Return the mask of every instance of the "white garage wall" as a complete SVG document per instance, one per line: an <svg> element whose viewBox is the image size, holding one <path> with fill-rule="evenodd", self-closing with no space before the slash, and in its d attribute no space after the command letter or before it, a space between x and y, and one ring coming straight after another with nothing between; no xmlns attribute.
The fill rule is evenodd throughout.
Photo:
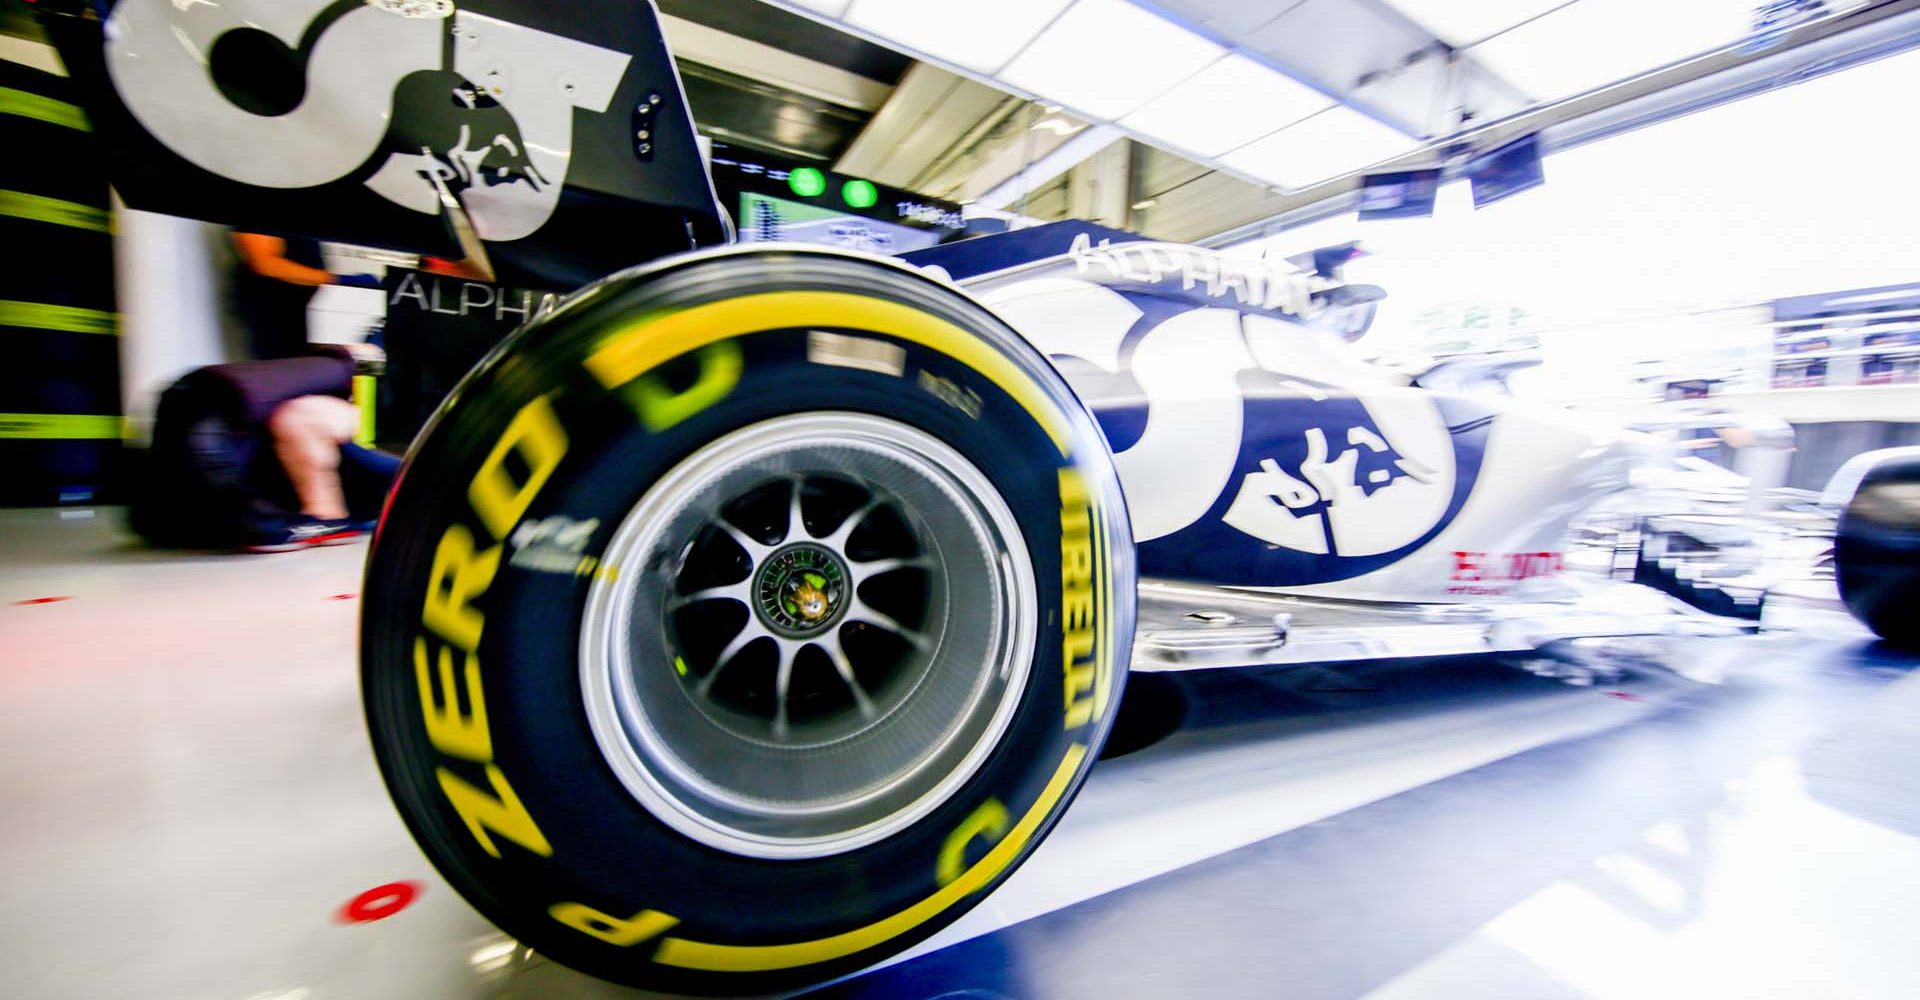
<svg viewBox="0 0 1920 1000"><path fill-rule="evenodd" d="M132 441L147 444L160 392L183 374L198 367L230 360L222 313L224 279L218 247L227 237L224 229L194 220L128 209L115 198L115 250L116 292L121 319L120 353L123 405Z"/></svg>

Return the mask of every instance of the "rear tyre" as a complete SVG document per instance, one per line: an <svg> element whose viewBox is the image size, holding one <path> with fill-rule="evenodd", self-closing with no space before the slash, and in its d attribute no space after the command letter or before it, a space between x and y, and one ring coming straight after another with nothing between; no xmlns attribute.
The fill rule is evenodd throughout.
<svg viewBox="0 0 1920 1000"><path fill-rule="evenodd" d="M661 991L744 994L793 988L854 970L900 950L952 921L1008 875L1050 830L1095 759L1115 716L1133 629L1134 568L1118 483L1099 431L1046 360L981 307L904 267L822 253L779 251L695 257L603 281L521 332L470 376L422 436L402 473L370 558L362 646L366 712L383 775L408 826L448 881L507 933L559 961L611 981Z"/></svg>
<svg viewBox="0 0 1920 1000"><path fill-rule="evenodd" d="M1852 614L1888 643L1910 649L1920 649L1920 459L1902 457L1877 466L1867 473L1837 522L1834 553L1835 577L1842 597Z"/></svg>

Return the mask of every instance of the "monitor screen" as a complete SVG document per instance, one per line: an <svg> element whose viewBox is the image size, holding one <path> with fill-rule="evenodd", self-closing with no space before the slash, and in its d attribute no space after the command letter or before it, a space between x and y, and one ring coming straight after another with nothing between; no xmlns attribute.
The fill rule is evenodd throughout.
<svg viewBox="0 0 1920 1000"><path fill-rule="evenodd" d="M943 230L917 228L835 210L826 206L810 204L745 190L741 195L741 207L738 228L740 242L797 242L825 245L884 255L893 255L937 245L943 234Z"/></svg>
<svg viewBox="0 0 1920 1000"><path fill-rule="evenodd" d="M1432 216L1441 180L1441 170L1432 169L1371 175L1363 179L1358 216L1360 221L1383 219L1422 218Z"/></svg>
<svg viewBox="0 0 1920 1000"><path fill-rule="evenodd" d="M1475 209L1481 208L1526 190L1542 185L1545 180L1536 132L1476 158L1466 167L1466 174L1470 178Z"/></svg>

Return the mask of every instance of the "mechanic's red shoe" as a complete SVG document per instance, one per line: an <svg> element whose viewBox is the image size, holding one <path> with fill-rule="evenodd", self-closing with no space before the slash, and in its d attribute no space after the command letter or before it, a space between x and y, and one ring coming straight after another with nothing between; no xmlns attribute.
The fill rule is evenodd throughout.
<svg viewBox="0 0 1920 1000"><path fill-rule="evenodd" d="M304 518L265 532L244 547L247 551L257 553L285 552L306 548L349 542L367 533L363 527L347 519L326 519Z"/></svg>

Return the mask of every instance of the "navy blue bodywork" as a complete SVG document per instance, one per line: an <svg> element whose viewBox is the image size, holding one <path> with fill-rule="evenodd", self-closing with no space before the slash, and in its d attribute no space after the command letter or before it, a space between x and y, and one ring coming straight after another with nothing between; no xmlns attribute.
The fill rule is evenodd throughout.
<svg viewBox="0 0 1920 1000"><path fill-rule="evenodd" d="M1309 429L1319 429L1332 449L1330 461L1348 449L1356 452L1352 486L1367 498L1404 480L1401 451L1351 389L1248 366L1237 374L1243 406L1242 438L1232 473L1209 509L1185 528L1138 545L1144 576L1228 585L1274 587L1314 585L1351 579L1386 567L1426 545L1453 522L1478 483L1488 436L1497 411L1488 400L1428 392L1452 440L1453 490L1442 516L1410 542L1385 553L1342 554L1326 516L1325 555L1272 545L1225 523L1244 477L1260 473L1265 460L1304 483ZM1335 266L1315 271L1333 286L1313 294L1322 311L1309 322L1275 305L1234 301L1210 294L1174 272L1102 280L1142 314L1121 343L1118 372L1109 372L1069 356L1053 357L1095 416L1115 454L1124 453L1141 441L1153 413L1133 370L1136 350L1152 331L1193 310L1223 308L1303 327L1302 337L1329 333L1349 339L1357 307L1369 322L1379 291L1351 297ZM1077 239L1097 245L1139 243L1142 237L1089 223L1068 221L914 252L903 257L917 266L941 268L957 281L972 279L1069 256ZM1355 430L1387 443L1384 452L1346 446ZM1292 509L1297 518L1329 513L1331 499ZM1353 245L1339 247L1341 261L1356 255Z"/></svg>

